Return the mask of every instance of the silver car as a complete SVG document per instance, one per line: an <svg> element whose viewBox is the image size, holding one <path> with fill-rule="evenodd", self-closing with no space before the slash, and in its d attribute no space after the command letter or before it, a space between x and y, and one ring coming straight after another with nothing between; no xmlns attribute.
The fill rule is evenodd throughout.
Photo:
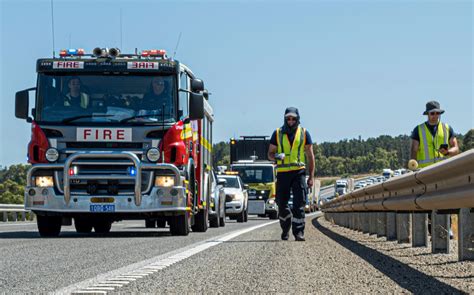
<svg viewBox="0 0 474 295"><path fill-rule="evenodd" d="M216 228L220 226L222 227L225 226L225 219L226 215L225 210L225 200L226 196L224 190L224 186L227 180L220 178L222 179L217 178L213 170L210 174L211 195L210 202L209 215L209 219L210 227Z"/></svg>
<svg viewBox="0 0 474 295"><path fill-rule="evenodd" d="M248 185L244 185L239 175L219 175L218 178L220 180L222 179L226 181L224 185L224 190L226 197L226 203L225 210L226 214L230 219L237 220L237 222L247 222L248 218Z"/></svg>

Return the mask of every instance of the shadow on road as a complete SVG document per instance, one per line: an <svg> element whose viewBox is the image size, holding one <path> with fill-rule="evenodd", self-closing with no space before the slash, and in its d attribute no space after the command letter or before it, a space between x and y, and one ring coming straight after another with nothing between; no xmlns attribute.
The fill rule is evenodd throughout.
<svg viewBox="0 0 474 295"><path fill-rule="evenodd" d="M409 291L415 293L438 294L444 293L453 294L463 293L462 291L442 282L431 276L425 274L393 258L375 250L365 246L345 237L330 230L319 223L318 218L314 218L312 223L315 228L328 237L366 261L399 285Z"/></svg>

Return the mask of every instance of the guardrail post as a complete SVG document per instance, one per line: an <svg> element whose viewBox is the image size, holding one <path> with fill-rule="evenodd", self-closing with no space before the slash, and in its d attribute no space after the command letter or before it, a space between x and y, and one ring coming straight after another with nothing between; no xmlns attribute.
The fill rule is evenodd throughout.
<svg viewBox="0 0 474 295"><path fill-rule="evenodd" d="M362 214L362 231L365 235L365 233L369 233L369 213L365 212L363 213Z"/></svg>
<svg viewBox="0 0 474 295"><path fill-rule="evenodd" d="M356 230L357 228L357 213L353 212L352 214L351 212L352 220L352 230Z"/></svg>
<svg viewBox="0 0 474 295"><path fill-rule="evenodd" d="M13 220L14 222L18 221L18 219L17 212L12 212Z"/></svg>
<svg viewBox="0 0 474 295"><path fill-rule="evenodd" d="M386 235L387 220L387 216L385 212L381 212L377 213L377 237L381 237Z"/></svg>
<svg viewBox="0 0 474 295"><path fill-rule="evenodd" d="M371 213L368 213L370 217L369 222L370 222L369 229L369 234L372 235L377 233L377 213L373 212L369 212Z"/></svg>
<svg viewBox="0 0 474 295"><path fill-rule="evenodd" d="M474 210L467 208L462 208L459 213L458 220L458 257L459 261L466 260L474 260Z"/></svg>
<svg viewBox="0 0 474 295"><path fill-rule="evenodd" d="M3 212L3 222L7 222L8 220L8 213L7 212Z"/></svg>
<svg viewBox="0 0 474 295"><path fill-rule="evenodd" d="M21 213L21 221L25 221L26 219L26 213L27 212L23 211Z"/></svg>
<svg viewBox="0 0 474 295"><path fill-rule="evenodd" d="M410 243L410 219L411 215L408 213L397 213L397 239L398 243Z"/></svg>
<svg viewBox="0 0 474 295"><path fill-rule="evenodd" d="M438 214L435 209L432 212L431 224L432 246L432 253L449 253L450 235L449 236L450 224L450 214Z"/></svg>
<svg viewBox="0 0 474 295"><path fill-rule="evenodd" d="M412 216L412 246L415 247L427 247L428 245L428 215L425 213L413 213Z"/></svg>
<svg viewBox="0 0 474 295"><path fill-rule="evenodd" d="M362 230L362 213L358 212L356 214L356 227L357 231L361 232Z"/></svg>
<svg viewBox="0 0 474 295"><path fill-rule="evenodd" d="M397 239L397 234L396 217L396 213L391 212L387 212L389 213L386 213L386 235L387 241L392 241Z"/></svg>

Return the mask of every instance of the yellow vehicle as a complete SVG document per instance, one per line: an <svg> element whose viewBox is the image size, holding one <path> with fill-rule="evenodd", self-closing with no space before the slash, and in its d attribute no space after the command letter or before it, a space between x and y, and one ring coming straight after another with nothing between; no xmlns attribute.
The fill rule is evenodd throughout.
<svg viewBox="0 0 474 295"><path fill-rule="evenodd" d="M248 207L250 215L257 215L260 217L268 217L271 219L278 219L278 207L275 201L276 191L276 167L272 162L266 161L241 160L231 164L231 170L238 173L245 184L248 185L248 193L249 203Z"/></svg>

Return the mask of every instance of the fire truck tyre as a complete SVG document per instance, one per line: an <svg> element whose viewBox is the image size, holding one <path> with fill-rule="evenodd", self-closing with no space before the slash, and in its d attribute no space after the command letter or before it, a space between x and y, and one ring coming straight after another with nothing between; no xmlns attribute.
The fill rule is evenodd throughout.
<svg viewBox="0 0 474 295"><path fill-rule="evenodd" d="M108 221L100 220L102 221L96 221L94 224L94 232L102 234L109 233L111 229L112 222Z"/></svg>
<svg viewBox="0 0 474 295"><path fill-rule="evenodd" d="M77 233L91 233L93 225L87 220L83 218L74 218L74 222L75 228Z"/></svg>
<svg viewBox="0 0 474 295"><path fill-rule="evenodd" d="M41 237L56 237L59 235L61 228L62 222L62 218L59 216L44 216L38 215L37 218L37 224L39 233Z"/></svg>
<svg viewBox="0 0 474 295"><path fill-rule="evenodd" d="M278 212L276 211L269 213L269 217L271 220L275 220L278 219Z"/></svg>
<svg viewBox="0 0 474 295"><path fill-rule="evenodd" d="M156 220L149 219L145 219L145 227L148 228L155 228L156 226L156 222L157 224Z"/></svg>
<svg viewBox="0 0 474 295"><path fill-rule="evenodd" d="M217 214L216 216L211 218L209 222L211 228L218 228L220 225L220 217L219 219L220 213L220 209L218 209Z"/></svg>
<svg viewBox="0 0 474 295"><path fill-rule="evenodd" d="M172 235L177 236L187 236L189 233L189 214L187 211L186 214L175 216L171 218L169 223L170 225L170 231Z"/></svg>
<svg viewBox="0 0 474 295"><path fill-rule="evenodd" d="M192 230L195 232L206 232L208 228L208 212L206 207L205 207L197 213L195 217L195 222L193 226L192 225Z"/></svg>
<svg viewBox="0 0 474 295"><path fill-rule="evenodd" d="M165 228L166 226L166 220L157 220L156 223L157 223L157 227L160 228Z"/></svg>

